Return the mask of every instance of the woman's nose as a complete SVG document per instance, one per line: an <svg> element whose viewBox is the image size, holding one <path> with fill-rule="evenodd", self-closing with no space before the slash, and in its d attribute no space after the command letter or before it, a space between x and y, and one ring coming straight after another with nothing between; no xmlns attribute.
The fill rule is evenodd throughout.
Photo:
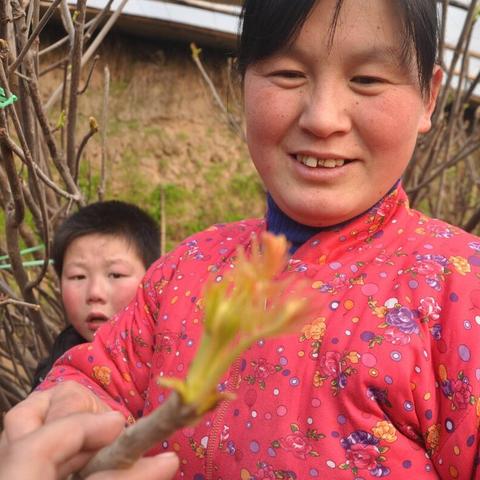
<svg viewBox="0 0 480 480"><path fill-rule="evenodd" d="M346 133L351 130L351 113L348 94L335 86L318 86L304 101L303 108L299 120L299 125L301 129L319 138L326 138L332 135Z"/></svg>

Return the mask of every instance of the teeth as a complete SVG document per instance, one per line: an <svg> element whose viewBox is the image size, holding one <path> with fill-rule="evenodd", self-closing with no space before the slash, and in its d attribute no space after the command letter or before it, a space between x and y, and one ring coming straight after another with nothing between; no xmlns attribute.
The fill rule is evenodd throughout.
<svg viewBox="0 0 480 480"><path fill-rule="evenodd" d="M321 166L328 168L335 168L336 164L336 161L331 159L327 159L325 160L319 160L318 163Z"/></svg>
<svg viewBox="0 0 480 480"><path fill-rule="evenodd" d="M311 168L315 168L319 166L325 168L334 168L343 166L345 164L345 160L341 159L319 159L309 156L297 156L298 160L305 165Z"/></svg>
<svg viewBox="0 0 480 480"><path fill-rule="evenodd" d="M316 159L312 157L303 157L301 161L305 165L312 168L316 168L318 163L317 159Z"/></svg>

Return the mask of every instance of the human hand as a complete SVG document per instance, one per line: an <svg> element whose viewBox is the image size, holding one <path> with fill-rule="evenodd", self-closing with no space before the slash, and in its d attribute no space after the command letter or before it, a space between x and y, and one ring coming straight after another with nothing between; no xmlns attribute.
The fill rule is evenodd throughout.
<svg viewBox="0 0 480 480"><path fill-rule="evenodd" d="M83 467L96 451L112 442L123 429L124 419L120 413L110 412L101 414L82 413L72 414L53 421L15 440L0 445L0 478L12 480L60 480ZM178 467L178 458L172 452L154 457L142 458L127 470L112 470L95 473L88 477L87 480L170 480Z"/></svg>
<svg viewBox="0 0 480 480"><path fill-rule="evenodd" d="M100 413L112 410L85 387L75 382L66 382L46 391L34 392L6 413L4 420L4 431L0 441L0 445L4 445L16 440L36 430L45 424L70 414L82 412Z"/></svg>

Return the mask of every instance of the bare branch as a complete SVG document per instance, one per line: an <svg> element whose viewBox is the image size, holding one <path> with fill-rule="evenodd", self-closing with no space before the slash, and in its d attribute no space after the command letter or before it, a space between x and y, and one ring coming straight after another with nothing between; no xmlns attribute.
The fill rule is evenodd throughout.
<svg viewBox="0 0 480 480"><path fill-rule="evenodd" d="M115 11L108 20L104 26L95 39L84 54L82 58L81 65L82 67L88 62L95 52L122 12L128 0L122 0L120 4ZM56 89L49 99L45 105L45 109L48 111L57 101L61 93L63 88L63 84Z"/></svg>
<svg viewBox="0 0 480 480"><path fill-rule="evenodd" d="M29 154L29 151L23 150L17 145L16 145L8 134L6 134L5 139L9 147L27 166L30 165L34 168L36 173L41 180L50 188L56 193L65 198L75 202L79 202L81 200L81 196L77 195L73 195L67 192L62 189L46 175L37 163L35 163Z"/></svg>
<svg viewBox="0 0 480 480"><path fill-rule="evenodd" d="M85 85L82 89L78 91L78 95L83 95L81 94L85 93L88 88L94 69L99 58L101 58L97 54L94 58L89 71Z"/></svg>
<svg viewBox="0 0 480 480"><path fill-rule="evenodd" d="M94 117L90 117L89 122L90 126L90 130L83 138L77 151L77 155L75 161L75 173L76 171L75 181L79 180L78 179L78 170L79 164L83 151L91 137L98 132L98 125L96 120Z"/></svg>
<svg viewBox="0 0 480 480"><path fill-rule="evenodd" d="M475 18L477 0L472 0L468 10L467 17L464 24L455 50L453 56L447 75L445 82L446 85L438 102L436 117L443 114L448 97L448 86L450 86L453 78L456 65L460 57L462 49L466 41L467 36L470 31Z"/></svg>
<svg viewBox="0 0 480 480"><path fill-rule="evenodd" d="M81 64L83 45L83 33L86 11L86 0L78 0L77 5L77 12L78 14L74 23L75 28L75 32L71 58L72 58L71 67L69 101L67 119L67 131L66 138L67 142L66 151L66 163L74 179L77 177L75 161L75 149L76 127L78 96L78 88L80 80Z"/></svg>
<svg viewBox="0 0 480 480"><path fill-rule="evenodd" d="M61 0L53 0L51 4L48 8L44 15L32 34L30 36L27 42L20 53L17 57L15 61L8 67L8 71L9 75L18 67L27 53L32 44L37 38L40 33L48 21L50 19Z"/></svg>
<svg viewBox="0 0 480 480"><path fill-rule="evenodd" d="M39 72L39 77L43 76L51 71L60 67L65 67L63 66L67 63L68 65L68 59L69 57L65 56L67 57L62 58L46 68Z"/></svg>
<svg viewBox="0 0 480 480"><path fill-rule="evenodd" d="M16 171L15 165L12 152L5 140L6 132L6 121L2 111L0 118L0 149L3 161L3 164L9 184L11 195L12 204L10 214L11 226L17 229L24 219L25 212L25 208L20 181Z"/></svg>
<svg viewBox="0 0 480 480"><path fill-rule="evenodd" d="M60 11L62 22L67 33L67 37L70 44L70 48L73 48L75 32L75 28L70 14L70 11L68 7L67 0L61 0L60 5Z"/></svg>
<svg viewBox="0 0 480 480"><path fill-rule="evenodd" d="M26 302L14 299L15 298L11 298L1 299L0 297L0 306L7 305L9 304L28 308L38 311L39 311L41 307L39 305Z"/></svg>
<svg viewBox="0 0 480 480"><path fill-rule="evenodd" d="M426 186L429 184L440 175L447 169L457 164L465 159L476 151L480 149L480 140L478 142L468 146L462 151L443 164L438 168L431 173L428 178L421 183L417 185L413 188L406 191L409 193L413 193Z"/></svg>
<svg viewBox="0 0 480 480"><path fill-rule="evenodd" d="M192 58L194 62L198 68L203 78L207 84L215 101L225 116L227 120L229 125L238 133L241 138L245 141L245 135L242 127L241 126L230 113L225 106L218 93L212 81L206 71L200 59L201 50L193 43L190 44L192 54Z"/></svg>
<svg viewBox="0 0 480 480"><path fill-rule="evenodd" d="M39 52L39 57L43 56L46 54L51 52L69 42L69 37L68 35L54 43L46 47ZM92 19L85 23L85 28L92 25L95 21L96 17ZM87 36L86 34L85 37Z"/></svg>
<svg viewBox="0 0 480 480"><path fill-rule="evenodd" d="M106 187L106 174L107 152L107 135L108 115L110 84L110 72L108 66L104 66L104 87L102 109L101 143L101 156L100 179L100 183L98 189L98 196L99 200L103 200Z"/></svg>

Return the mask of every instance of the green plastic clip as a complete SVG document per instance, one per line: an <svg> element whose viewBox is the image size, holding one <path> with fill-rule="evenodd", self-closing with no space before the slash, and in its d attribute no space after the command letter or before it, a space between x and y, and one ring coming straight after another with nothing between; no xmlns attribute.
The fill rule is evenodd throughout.
<svg viewBox="0 0 480 480"><path fill-rule="evenodd" d="M4 89L0 87L0 109L2 109L9 105L13 104L17 99L17 98L13 93L10 97L6 97Z"/></svg>
<svg viewBox="0 0 480 480"><path fill-rule="evenodd" d="M42 266L45 262L45 260L33 260L31 261L27 261L22 263L23 267L26 268ZM0 270L4 270L13 268L11 264L0 264ZM48 260L49 265L50 264L54 264L52 260Z"/></svg>

